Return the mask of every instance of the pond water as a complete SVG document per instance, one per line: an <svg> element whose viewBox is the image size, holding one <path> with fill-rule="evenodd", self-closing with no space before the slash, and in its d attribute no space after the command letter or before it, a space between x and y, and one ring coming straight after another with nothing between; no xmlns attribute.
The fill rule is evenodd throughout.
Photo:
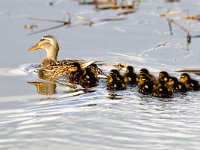
<svg viewBox="0 0 200 150"><path fill-rule="evenodd" d="M0 41L1 60L0 67L0 148L5 150L8 149L45 149L69 149L89 149L93 150L102 149L108 150L115 149L199 149L200 145L200 104L199 100L200 92L188 92L187 95L176 95L170 99L162 99L142 96L137 92L137 88L129 88L125 91L119 91L112 93L106 90L105 80L101 79L100 84L91 91L86 93L83 91L72 91L67 87L48 82L38 79L36 70L39 64L45 55L44 51L29 52L27 49L35 44L44 35L53 35L58 39L60 47L59 59L76 59L99 60L107 65L100 66L106 73L112 68L114 63L121 62L134 66L137 72L144 67L149 69L154 75L158 75L161 70L165 70L177 77L181 74L174 72L179 69L192 68L199 68L200 56L199 48L200 44L199 38L193 38L191 43L187 45L186 38L187 34L177 26L173 24L173 35L170 35L169 27L165 18L160 16L160 14L169 10L182 10L183 12L171 16L178 24L190 29L190 33L195 36L200 34L200 29L199 22L194 20L190 21L183 19L187 14L194 15L199 13L200 2L193 0L181 0L178 2L166 2L163 0L150 0L136 1L140 2L138 10L134 13L123 16L127 19L122 21L103 22L99 22L91 27L87 26L79 27L64 27L28 36L32 31L24 28L24 24L37 24L35 31L58 25L60 23L38 21L27 18L32 17L62 20L67 19L66 11L95 20L99 20L110 17L114 17L124 10L118 10L96 11L92 5L78 5L75 0L57 0L51 7L49 4L50 0L39 1L39 0L30 1L22 0L1 0L0 5L1 32ZM79 24L83 21L72 18L73 24ZM199 76L191 74L194 78L200 80ZM34 83L40 83L37 88Z"/></svg>

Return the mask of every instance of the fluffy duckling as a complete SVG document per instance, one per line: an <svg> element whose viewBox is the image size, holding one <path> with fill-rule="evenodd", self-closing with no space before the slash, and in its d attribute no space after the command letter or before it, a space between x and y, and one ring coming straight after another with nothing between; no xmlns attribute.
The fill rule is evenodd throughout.
<svg viewBox="0 0 200 150"><path fill-rule="evenodd" d="M152 96L156 97L165 98L171 98L173 94L171 90L172 89L170 89L163 84L161 82L156 89L152 92Z"/></svg>
<svg viewBox="0 0 200 150"><path fill-rule="evenodd" d="M83 74L83 70L81 68L80 64L76 62L75 62L71 64L69 68L69 73L70 71L69 76L69 82L77 84L78 83L79 83L80 78Z"/></svg>
<svg viewBox="0 0 200 150"><path fill-rule="evenodd" d="M86 67L84 70L84 71L80 78L80 82L79 80L80 85L84 87L84 88L88 88L96 86L98 82L98 78L97 74L96 74L92 71L90 67Z"/></svg>
<svg viewBox="0 0 200 150"><path fill-rule="evenodd" d="M200 89L200 85L198 81L191 78L189 74L188 73L184 73L182 74L181 74L180 78L180 82L184 83L189 90L199 91Z"/></svg>
<svg viewBox="0 0 200 150"><path fill-rule="evenodd" d="M121 76L118 70L114 69L112 69L109 74L107 80L107 89L110 90L125 90L126 88L125 82L123 76Z"/></svg>
<svg viewBox="0 0 200 150"><path fill-rule="evenodd" d="M151 94L154 88L153 89L153 85L151 81L147 80L144 78L145 79L142 83L141 81L141 84L138 85L138 92L144 95L148 95Z"/></svg>
<svg viewBox="0 0 200 150"><path fill-rule="evenodd" d="M124 77L125 82L130 85L134 85L138 82L136 80L137 78L137 74L135 72L133 67L132 66L128 66L125 73L123 77Z"/></svg>
<svg viewBox="0 0 200 150"><path fill-rule="evenodd" d="M180 83L176 77L170 77L169 80L166 85L167 85L167 87L171 89L173 93L178 93L179 92L184 93L188 91L188 90L185 84L181 82Z"/></svg>

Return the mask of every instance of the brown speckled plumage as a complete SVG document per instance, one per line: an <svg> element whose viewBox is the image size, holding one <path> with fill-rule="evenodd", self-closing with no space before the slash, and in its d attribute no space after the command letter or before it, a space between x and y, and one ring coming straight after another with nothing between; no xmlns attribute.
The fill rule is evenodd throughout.
<svg viewBox="0 0 200 150"><path fill-rule="evenodd" d="M46 50L47 54L41 65L41 69L39 71L39 77L43 79L54 80L62 76L68 75L69 73L69 69L72 63L77 62L83 67L83 68L95 63L91 61L90 62L82 60L57 60L58 50L59 52L59 46L57 41L55 37L51 35L46 35L48 36L43 36L39 42L34 46L29 49L31 51L42 49ZM97 67L96 72L98 73L100 69Z"/></svg>

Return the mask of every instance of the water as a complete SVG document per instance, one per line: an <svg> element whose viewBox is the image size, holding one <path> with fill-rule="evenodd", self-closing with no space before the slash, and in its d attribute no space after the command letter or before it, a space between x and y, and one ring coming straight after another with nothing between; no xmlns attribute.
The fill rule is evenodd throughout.
<svg viewBox="0 0 200 150"><path fill-rule="evenodd" d="M37 76L37 67L45 55L44 51L28 52L27 49L36 43L42 35L52 34L58 39L61 50L59 56L60 59L68 58L76 59L100 60L108 64L100 67L107 72L112 68L112 64L119 62L124 62L135 66L136 71L143 67L147 67L153 74L157 75L159 71L165 70L176 76L180 74L173 71L178 69L191 68L199 68L199 38L193 38L191 43L187 48L186 39L186 33L177 27L173 25L173 36L170 35L168 26L165 20L159 14L169 9L178 9L189 10L189 14L198 14L200 3L194 0L183 0L178 3L167 3L163 1L149 0L142 1L137 12L126 16L127 20L118 22L98 23L92 27L66 28L66 27L37 34L31 36L27 36L31 31L23 28L25 24L36 24L39 26L34 31L59 24L56 23L41 22L28 19L28 16L63 20L66 17L64 11L67 11L97 20L107 17L112 17L123 10L95 12L92 6L80 6L74 1L66 1L62 0L58 1L52 6L47 5L51 1L30 1L21 0L13 1L9 0L0 2L0 13L1 25L0 48L2 53L0 57L0 132L0 149L44 149L43 147L50 149L103 149L107 150L116 149L199 149L200 131L199 92L190 92L185 95L177 95L173 98L169 99L162 99L142 96L137 92L137 88L131 88L125 91L111 93L105 89L105 80L101 79L100 85L91 91L86 93L81 90L77 91L70 91L69 87L58 85L40 80ZM198 20L189 22L192 35L198 35L200 30ZM188 22L182 18L186 13L171 16L179 23L186 27ZM37 89L33 82L40 82L40 88ZM197 79L200 79L196 74L191 76ZM74 19L74 23L81 23Z"/></svg>

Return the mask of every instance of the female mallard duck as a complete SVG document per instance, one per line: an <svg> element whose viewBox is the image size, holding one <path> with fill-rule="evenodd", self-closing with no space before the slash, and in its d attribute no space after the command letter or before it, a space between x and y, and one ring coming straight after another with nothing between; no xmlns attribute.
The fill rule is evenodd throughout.
<svg viewBox="0 0 200 150"><path fill-rule="evenodd" d="M170 88L167 87L163 84L161 83L157 86L158 87L154 89L152 93L152 96L156 97L165 98L170 98L174 95L173 94Z"/></svg>
<svg viewBox="0 0 200 150"><path fill-rule="evenodd" d="M199 91L200 89L200 85L198 81L191 78L189 74L188 73L185 73L181 74L180 78L180 82L184 83L188 89L189 90Z"/></svg>
<svg viewBox="0 0 200 150"><path fill-rule="evenodd" d="M137 74L135 72L133 67L132 66L128 66L124 75L124 79L127 84L134 85L138 82L136 82L137 76Z"/></svg>
<svg viewBox="0 0 200 150"><path fill-rule="evenodd" d="M59 46L57 41L55 37L51 35L46 35L48 36L43 36L39 42L34 46L29 49L31 51L42 49L46 50L47 54L45 59L42 61L41 68L39 72L39 76L44 79L49 79L51 80L56 79L62 76L70 74L69 73L69 68L72 63L77 62L83 67L87 66L93 63L93 62L80 61L68 60L62 60L58 61L57 58L59 50Z"/></svg>
<svg viewBox="0 0 200 150"><path fill-rule="evenodd" d="M123 76L121 76L118 70L114 69L112 69L109 74L107 80L107 89L110 90L125 90L126 88L126 86Z"/></svg>
<svg viewBox="0 0 200 150"><path fill-rule="evenodd" d="M171 89L173 93L179 93L177 92L186 93L188 90L185 84L181 82L180 83L176 77L170 77L168 82L166 84L167 87Z"/></svg>

